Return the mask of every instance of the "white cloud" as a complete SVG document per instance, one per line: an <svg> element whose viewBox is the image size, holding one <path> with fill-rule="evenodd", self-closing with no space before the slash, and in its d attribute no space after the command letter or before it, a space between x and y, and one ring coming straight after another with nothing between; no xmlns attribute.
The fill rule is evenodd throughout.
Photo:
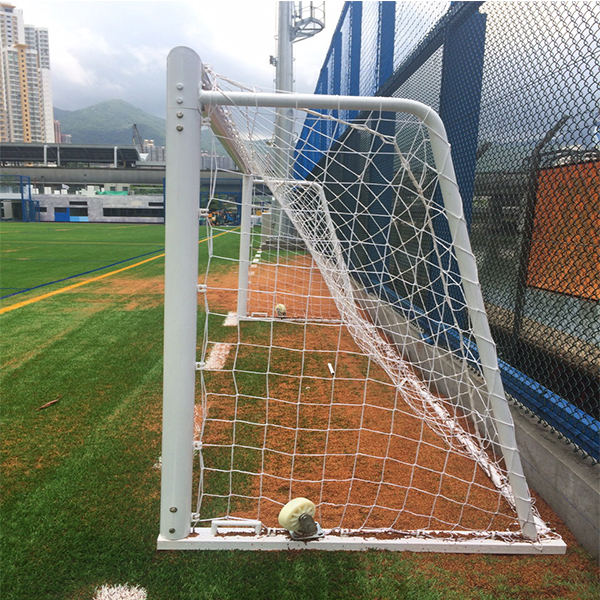
<svg viewBox="0 0 600 600"><path fill-rule="evenodd" d="M273 0L244 2L227 0L205 2L189 1L116 1L16 0L15 4L23 10L26 22L49 30L53 93L55 106L71 110L117 97L154 114L164 115L166 57L172 47L186 45L196 50L204 61L212 64L215 70L242 82L268 89L273 87L274 69L269 64L269 55L276 55L277 2ZM343 1L327 1L327 26L324 32L295 46L296 91L309 92L313 90L333 33Z"/></svg>
<svg viewBox="0 0 600 600"><path fill-rule="evenodd" d="M129 57L131 64L123 68L123 72L127 75L160 73L164 70L163 63L170 49L171 48L142 45L134 46L127 45L125 49L126 53Z"/></svg>

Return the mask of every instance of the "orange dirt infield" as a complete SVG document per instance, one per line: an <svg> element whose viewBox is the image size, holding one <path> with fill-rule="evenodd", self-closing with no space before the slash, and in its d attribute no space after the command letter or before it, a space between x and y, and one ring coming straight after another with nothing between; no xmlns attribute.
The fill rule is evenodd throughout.
<svg viewBox="0 0 600 600"><path fill-rule="evenodd" d="M201 517L216 517L228 513L239 517L258 518L267 526L277 526L277 516L282 505L295 496L304 496L318 504L318 521L326 528L453 529L519 531L516 515L481 468L457 447L452 448L412 412L384 370L362 353L345 327L339 324L339 315L323 280L309 257L297 254L284 265L262 264L255 269L250 283L249 311L274 316L276 303L286 304L288 318L269 322L243 322L223 370L203 373L204 410L197 412L203 422L204 495ZM235 308L236 271L208 280L208 305L222 313ZM306 323L299 319L308 317L325 321ZM232 341L233 333L225 340L210 338L210 342ZM329 364L335 369L335 376L330 375Z"/></svg>
<svg viewBox="0 0 600 600"><path fill-rule="evenodd" d="M339 312L317 267L307 254L296 255L288 262L281 264L261 262L251 267L250 276L248 302L248 314L265 314L270 317L275 315L275 306L281 304L285 305L287 318L305 318L329 320L340 320Z"/></svg>

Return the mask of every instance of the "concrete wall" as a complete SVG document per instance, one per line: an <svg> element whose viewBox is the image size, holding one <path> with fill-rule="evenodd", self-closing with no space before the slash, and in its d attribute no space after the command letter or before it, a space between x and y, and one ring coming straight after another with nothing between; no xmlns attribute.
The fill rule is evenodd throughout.
<svg viewBox="0 0 600 600"><path fill-rule="evenodd" d="M558 438L558 435L545 428L523 410L515 406L510 406L515 424L516 435L525 474L531 489L537 492L551 507L570 530L581 545L600 563L600 464L593 465L589 459L583 459L580 453L573 452L573 446Z"/></svg>
<svg viewBox="0 0 600 600"><path fill-rule="evenodd" d="M41 221L56 221L55 208L60 207L82 208L80 204L75 205L71 203L87 202L88 216L87 221L92 222L116 222L149 223L164 223L164 216L150 217L131 217L123 216L109 217L104 215L104 208L148 208L160 210L165 208L160 206L150 206L150 203L163 203L163 196L89 196L66 194L41 194L32 196L33 200L40 202L40 215ZM41 212L43 208L47 208L45 212Z"/></svg>

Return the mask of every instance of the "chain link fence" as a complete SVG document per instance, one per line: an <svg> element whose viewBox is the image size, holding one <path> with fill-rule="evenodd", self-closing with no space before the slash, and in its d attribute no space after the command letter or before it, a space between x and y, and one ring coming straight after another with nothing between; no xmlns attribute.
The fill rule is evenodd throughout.
<svg viewBox="0 0 600 600"><path fill-rule="evenodd" d="M600 2L346 2L316 88L316 93L397 96L421 101L438 111L446 124L492 332L496 340L505 387L510 397L593 461L600 460L600 99ZM301 152L296 173L303 177L319 155L327 153L330 135L343 136L343 131L312 132L309 124L300 136L299 149L306 141L312 150L304 163ZM341 118L356 119L359 115L348 110Z"/></svg>

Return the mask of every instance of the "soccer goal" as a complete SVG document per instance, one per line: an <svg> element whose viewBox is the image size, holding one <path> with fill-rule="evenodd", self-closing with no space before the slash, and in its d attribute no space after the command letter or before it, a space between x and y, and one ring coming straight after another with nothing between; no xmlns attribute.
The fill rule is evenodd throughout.
<svg viewBox="0 0 600 600"><path fill-rule="evenodd" d="M401 99L261 93L216 74L189 48L175 48L168 57L168 78L164 391L160 549L286 549L363 550L371 548L422 551L509 553L565 553L565 543L538 516L525 479L483 302L443 123L433 110L417 102ZM198 272L200 172L200 127L210 127L242 171L241 226L208 228L206 271ZM239 254L232 255L229 239L239 243ZM218 173L215 168L209 187L215 189Z"/></svg>

